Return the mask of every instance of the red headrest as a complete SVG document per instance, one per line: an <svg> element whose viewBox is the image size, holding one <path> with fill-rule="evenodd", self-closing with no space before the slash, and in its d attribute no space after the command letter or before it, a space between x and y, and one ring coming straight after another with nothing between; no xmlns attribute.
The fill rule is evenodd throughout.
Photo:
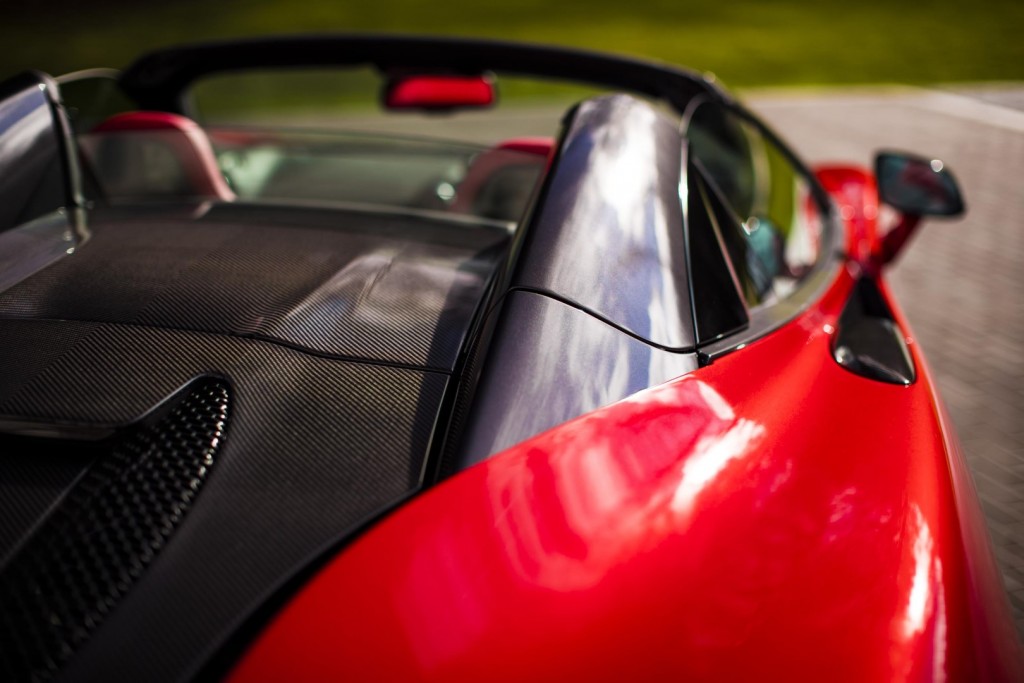
<svg viewBox="0 0 1024 683"><path fill-rule="evenodd" d="M154 139L159 140L164 148L170 151L183 174L186 187L182 193L194 196L217 198L230 201L236 197L226 182L217 163L215 154L205 133L199 125L186 117L168 112L138 111L124 113L112 116L95 127L90 136L98 138L100 145L106 137L122 133L142 132L151 131L155 133ZM103 168L98 168L97 174L103 182ZM145 194L144 186L132 193Z"/></svg>

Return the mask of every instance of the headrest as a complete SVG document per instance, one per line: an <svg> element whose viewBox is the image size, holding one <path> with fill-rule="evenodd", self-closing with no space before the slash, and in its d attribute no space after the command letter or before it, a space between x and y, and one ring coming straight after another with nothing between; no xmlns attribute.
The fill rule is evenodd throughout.
<svg viewBox="0 0 1024 683"><path fill-rule="evenodd" d="M107 119L82 138L83 148L105 192L111 197L154 198L179 197L207 197L229 201L235 198L217 163L216 157L206 133L197 123L186 117L168 112L137 111L118 114Z"/></svg>

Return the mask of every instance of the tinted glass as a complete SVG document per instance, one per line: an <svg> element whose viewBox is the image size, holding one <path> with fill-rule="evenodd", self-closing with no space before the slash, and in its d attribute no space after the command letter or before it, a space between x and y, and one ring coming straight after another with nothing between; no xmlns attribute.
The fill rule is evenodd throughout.
<svg viewBox="0 0 1024 683"><path fill-rule="evenodd" d="M692 160L706 173L710 191L720 202L713 202L729 255L748 304L753 306L786 297L818 260L821 249L824 211L813 193L811 183L776 144L752 124L721 105L709 102L698 106L689 122L687 132Z"/></svg>
<svg viewBox="0 0 1024 683"><path fill-rule="evenodd" d="M547 80L498 73L494 75L497 100L494 106L429 112L412 109L390 110L382 106L386 79L373 68L320 67L281 70L259 69L209 75L198 80L187 93L189 115L205 126L239 125L280 127L429 137L491 145L512 137L557 135L565 109L581 100L602 93L602 89L567 81Z"/></svg>
<svg viewBox="0 0 1024 683"><path fill-rule="evenodd" d="M0 94L6 95L0 103L0 231L4 231L45 215L68 205L66 178L61 144L51 104L44 88L48 87L30 74L0 84Z"/></svg>
<svg viewBox="0 0 1024 683"><path fill-rule="evenodd" d="M899 152L878 153L875 166L880 200L902 212L919 215L935 215L946 216L957 215L963 212L963 201L958 185L952 175L940 160L927 159Z"/></svg>
<svg viewBox="0 0 1024 683"><path fill-rule="evenodd" d="M687 225L690 249L690 272L695 301L699 303L695 310L698 344L708 343L744 328L749 322L747 311L737 286L747 274L735 272L725 254L732 251L724 236L730 232L721 227L721 203L691 161L687 173L688 191L687 195L688 205Z"/></svg>

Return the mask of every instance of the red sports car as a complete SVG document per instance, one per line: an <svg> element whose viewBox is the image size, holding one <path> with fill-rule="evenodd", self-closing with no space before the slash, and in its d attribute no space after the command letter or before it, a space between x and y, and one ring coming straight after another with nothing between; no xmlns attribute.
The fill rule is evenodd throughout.
<svg viewBox="0 0 1024 683"><path fill-rule="evenodd" d="M885 284L884 273L923 217L964 210L956 182L940 161L898 152L879 153L876 168L806 168L775 135L711 80L675 67L567 49L470 40L339 36L271 39L168 48L143 56L123 71L93 70L57 78L29 72L0 84L0 667L4 680L140 680L605 681L637 680L1024 681L1021 650L964 459L924 359Z"/></svg>

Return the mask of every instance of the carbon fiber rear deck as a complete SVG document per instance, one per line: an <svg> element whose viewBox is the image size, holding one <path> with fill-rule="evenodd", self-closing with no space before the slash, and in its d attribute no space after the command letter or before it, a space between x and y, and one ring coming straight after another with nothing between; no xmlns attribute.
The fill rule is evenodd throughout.
<svg viewBox="0 0 1024 683"><path fill-rule="evenodd" d="M13 339L45 339L44 329L64 331L19 352L28 367L46 366L38 375L0 378L0 414L23 421L103 425L131 423L197 375L227 377L234 394L228 440L200 500L155 562L68 666L67 675L79 679L172 680L183 674L273 587L327 545L340 539L357 524L403 497L418 485L428 441L447 376L442 374L323 358L265 342L197 333L119 325L0 319L0 344L9 349Z"/></svg>
<svg viewBox="0 0 1024 683"><path fill-rule="evenodd" d="M225 438L229 399L227 383L217 378L202 378L190 384L174 401L170 411L150 424L139 424L114 437L63 498L0 574L0 669L6 680L50 679L101 624L168 541L199 494Z"/></svg>
<svg viewBox="0 0 1024 683"><path fill-rule="evenodd" d="M0 481L0 495L29 510L0 527L0 593L23 594L25 573L12 572L51 524L74 477L104 446L74 446L83 433L125 432L198 377L215 378L231 395L227 434L199 497L139 574L84 636L74 629L66 643L33 658L70 680L173 680L192 675L245 618L297 570L419 487L431 436L450 372L490 271L508 236L496 230L475 232L465 226L383 216L298 211L261 224L246 224L250 209L243 208L191 218L157 211L113 212L93 229L93 238L75 253L0 294L0 432L50 435L18 437L19 457L4 464L18 476ZM77 563L71 554L45 552L53 572L63 576L62 562ZM17 487L30 480L46 484L30 495ZM32 439L67 447L35 450ZM65 455L53 461L47 450Z"/></svg>
<svg viewBox="0 0 1024 683"><path fill-rule="evenodd" d="M508 236L500 230L369 213L290 210L279 222L258 222L255 207L222 207L195 220L139 210L107 211L99 215L91 239L74 254L0 294L0 317L107 322L198 331L265 339L322 354L450 370L485 283Z"/></svg>

